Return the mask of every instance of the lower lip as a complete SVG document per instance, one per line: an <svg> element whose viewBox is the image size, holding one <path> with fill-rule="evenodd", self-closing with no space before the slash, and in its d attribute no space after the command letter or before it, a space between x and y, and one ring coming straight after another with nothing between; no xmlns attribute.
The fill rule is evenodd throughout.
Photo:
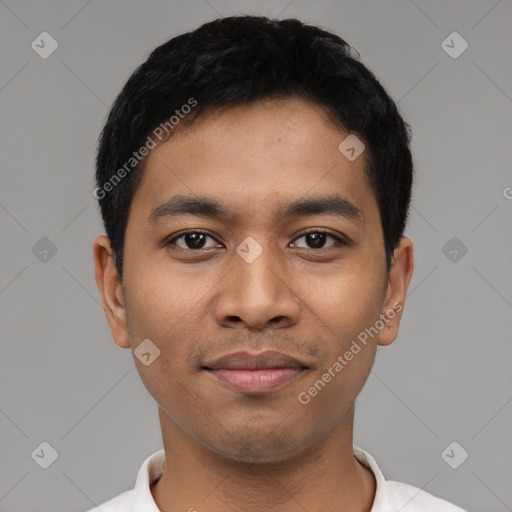
<svg viewBox="0 0 512 512"><path fill-rule="evenodd" d="M251 394L269 392L281 387L297 378L304 370L300 368L272 368L270 369L249 370L235 369L211 369L207 371L216 378L241 392Z"/></svg>

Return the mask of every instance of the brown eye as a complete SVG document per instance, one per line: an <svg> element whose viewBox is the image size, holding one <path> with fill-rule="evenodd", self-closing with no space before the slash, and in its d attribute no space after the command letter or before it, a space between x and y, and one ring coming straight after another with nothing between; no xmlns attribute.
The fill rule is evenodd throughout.
<svg viewBox="0 0 512 512"><path fill-rule="evenodd" d="M208 238L215 240L210 235L204 232L200 231L190 231L181 234L175 237L168 241L166 245L176 245L183 249L199 250L200 249L209 248L205 245ZM181 241L181 243L177 243L177 241ZM216 242L213 246L217 246Z"/></svg>
<svg viewBox="0 0 512 512"><path fill-rule="evenodd" d="M324 231L312 231L302 235L295 240L298 240L304 238L307 245L305 247L303 246L300 248L317 249L322 249L330 247L333 245L343 245L344 241L340 238L328 232ZM326 246L326 242L329 238L335 241L334 242Z"/></svg>

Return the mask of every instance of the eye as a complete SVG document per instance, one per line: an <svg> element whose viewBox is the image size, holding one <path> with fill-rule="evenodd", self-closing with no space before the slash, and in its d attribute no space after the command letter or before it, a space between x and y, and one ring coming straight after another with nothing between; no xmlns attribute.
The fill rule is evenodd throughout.
<svg viewBox="0 0 512 512"><path fill-rule="evenodd" d="M167 246L175 245L186 250L197 250L206 249L218 246L218 242L210 235L206 232L201 230L195 230L182 233L170 239L166 242ZM324 249L336 245L341 246L347 243L341 238L334 235L327 231L317 229L317 230L304 233L294 240L304 239L306 244L301 246L294 243L295 247L310 249ZM207 239L211 239L214 243L208 247L207 243ZM326 242L329 238L334 241L326 246Z"/></svg>
<svg viewBox="0 0 512 512"><path fill-rule="evenodd" d="M214 240L212 236L205 232L200 230L191 231L185 232L168 240L166 243L167 246L176 245L183 249L191 249L193 250L209 248L208 246L205 245L208 238ZM214 247L217 246L217 242L214 245L209 247ZM182 244L176 243L181 240Z"/></svg>
<svg viewBox="0 0 512 512"><path fill-rule="evenodd" d="M299 248L316 249L322 249L330 247L334 245L346 245L346 242L342 239L324 230L315 230L303 234L295 240L305 239L307 245ZM325 246L326 241L329 237L335 241L329 245Z"/></svg>

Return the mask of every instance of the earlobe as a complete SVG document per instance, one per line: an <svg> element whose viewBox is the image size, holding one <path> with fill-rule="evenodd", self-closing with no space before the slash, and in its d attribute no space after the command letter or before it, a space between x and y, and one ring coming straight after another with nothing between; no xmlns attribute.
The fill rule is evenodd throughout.
<svg viewBox="0 0 512 512"><path fill-rule="evenodd" d="M400 241L399 246L395 249L391 266L388 275L387 287L382 311L381 313L384 317L385 327L379 331L378 344L384 346L391 344L397 337L402 316L408 289L412 275L414 266L413 245L412 241L407 237L402 237Z"/></svg>
<svg viewBox="0 0 512 512"><path fill-rule="evenodd" d="M123 290L115 264L114 256L109 239L106 235L100 235L95 240L93 246L93 254L95 265L95 276L97 285L102 301L105 314L111 333L112 337L117 345L123 348L131 348L130 339L128 334L125 301Z"/></svg>

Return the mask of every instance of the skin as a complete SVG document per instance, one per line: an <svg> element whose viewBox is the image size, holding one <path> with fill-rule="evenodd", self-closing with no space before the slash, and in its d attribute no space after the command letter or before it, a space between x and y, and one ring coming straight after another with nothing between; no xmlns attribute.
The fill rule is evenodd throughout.
<svg viewBox="0 0 512 512"><path fill-rule="evenodd" d="M383 236L377 202L365 172L366 154L350 162L337 148L347 134L332 124L321 106L294 97L211 111L149 152L142 181L131 206L126 232L123 283L118 278L108 237L98 236L93 247L97 283L115 344L134 350L144 339L150 339L162 352L148 367L133 357L142 381L158 405L167 464L161 479L150 488L156 503L163 512L186 511L194 507L199 512L230 511L334 511L369 512L376 490L374 475L356 460L352 450L354 403L371 370L378 345L387 346L397 337L401 309L306 406L296 397L313 385L349 348L353 340L395 304L403 305L413 270L413 244L404 236L394 254L391 270L386 272ZM267 348L282 351L301 360L310 368L285 386L266 394L250 395L235 391L200 369L202 365L222 355L241 350L260 352ZM176 194L211 197L234 210L237 215L226 219L190 215L164 219L152 226L147 220L153 208ZM362 212L361 221L327 214L287 218L276 216L276 209L297 199L336 193L349 200ZM235 249L248 235L254 238L264 251L250 264ZM194 228L204 230L210 235L198 249L183 236L167 247L164 242ZM318 248L304 233L320 228L347 241L343 246L328 235Z"/></svg>

